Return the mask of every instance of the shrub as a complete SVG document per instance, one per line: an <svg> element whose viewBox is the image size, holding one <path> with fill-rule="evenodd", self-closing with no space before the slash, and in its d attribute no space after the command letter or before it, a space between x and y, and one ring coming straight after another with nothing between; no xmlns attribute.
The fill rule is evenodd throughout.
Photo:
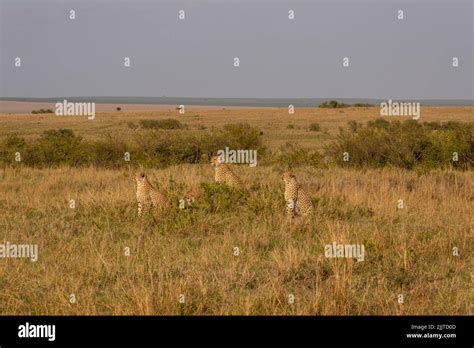
<svg viewBox="0 0 474 348"><path fill-rule="evenodd" d="M134 161L140 152L129 146L123 142L113 138L112 136L108 135L102 140L82 144L82 146L77 149L78 159L74 165L83 166L92 165L97 167L110 168L118 168L129 163L124 160L125 152L129 152L131 156L131 160Z"/></svg>
<svg viewBox="0 0 474 348"><path fill-rule="evenodd" d="M374 128L388 129L390 125L390 122L382 118L379 118L373 121L368 121L367 123L367 127Z"/></svg>
<svg viewBox="0 0 474 348"><path fill-rule="evenodd" d="M318 106L321 108L340 108L349 107L350 105L348 104L340 103L334 100L330 100L332 101L327 102L329 101L324 102Z"/></svg>
<svg viewBox="0 0 474 348"><path fill-rule="evenodd" d="M240 123L238 124L227 124L223 126L222 136L229 145L228 146L237 149L256 149L261 146L260 133L258 129L253 127L246 123Z"/></svg>
<svg viewBox="0 0 474 348"><path fill-rule="evenodd" d="M21 148L25 146L26 144L26 142L24 138L18 137L18 135L17 134L8 135L4 142L4 146L8 148L12 148L13 147L17 148Z"/></svg>
<svg viewBox="0 0 474 348"><path fill-rule="evenodd" d="M201 183L201 189L203 192L203 201L204 209L208 212L223 212L234 211L236 207L243 204L246 199L244 192L228 186L224 184L216 183Z"/></svg>
<svg viewBox="0 0 474 348"><path fill-rule="evenodd" d="M80 146L82 139L81 137L75 135L73 131L69 129L60 129L58 130L50 130L44 131L36 145L30 151L28 155L25 159L26 163L31 162L32 164L41 163L51 163L55 165L64 164L75 164L79 158L79 152L77 151Z"/></svg>
<svg viewBox="0 0 474 348"><path fill-rule="evenodd" d="M91 165L103 167L114 168L126 165L142 165L146 167L162 167L174 164L208 162L208 155L226 147L239 150L258 150L261 156L264 150L258 130L245 124L231 124L219 129L194 133L185 131L177 132L163 129L143 131L134 133L132 138L127 141L120 140L110 134L98 141L84 140L70 129L46 130L39 138L26 140L14 134L7 137L0 143L0 160L9 164L13 164L15 160L15 152L21 151L22 161L25 165L36 167L42 167L62 165L85 166ZM124 160L125 152L129 152L131 159L130 163Z"/></svg>
<svg viewBox="0 0 474 348"><path fill-rule="evenodd" d="M315 131L317 132L321 131L321 126L317 123L311 123L309 127L310 132L311 131Z"/></svg>
<svg viewBox="0 0 474 348"><path fill-rule="evenodd" d="M326 101L319 105L320 108L339 108L352 107L350 106L357 107L369 107L374 106L368 103L356 103L352 105L350 104L340 103L334 100L330 100L332 101Z"/></svg>
<svg viewBox="0 0 474 348"><path fill-rule="evenodd" d="M348 130L342 129L337 139L325 148L325 153L329 160L339 165L361 167L365 166L374 167L393 166L412 169L416 166L428 168L452 166L467 169L473 161L474 147L473 133L474 128L473 124L461 124L454 121L444 125L422 124L413 120L388 122L380 119L366 123L366 126L350 124ZM458 162L452 162L453 152L458 152ZM343 161L343 154L346 150L349 154L349 161Z"/></svg>
<svg viewBox="0 0 474 348"><path fill-rule="evenodd" d="M200 146L203 152L201 153L215 153L219 150L223 150L226 147L236 150L256 150L259 152L259 156L264 154L264 149L260 136L260 132L257 128L251 127L249 124L243 123L237 124L225 124L221 130L215 129L200 134L199 141Z"/></svg>
<svg viewBox="0 0 474 348"><path fill-rule="evenodd" d="M27 144L24 138L19 137L17 134L11 134L6 137L0 146L0 161L6 163L13 163L15 160L15 152L19 152L23 154L29 152L25 149L27 149Z"/></svg>
<svg viewBox="0 0 474 348"><path fill-rule="evenodd" d="M40 109L38 110L34 110L33 109L32 114L42 114L49 113L53 113L55 112L51 109Z"/></svg>
<svg viewBox="0 0 474 348"><path fill-rule="evenodd" d="M288 165L292 167L303 165L317 166L321 164L322 160L322 156L317 150L313 149L303 148L293 143L289 142L282 146L279 150L279 152L276 157L276 162L280 167L284 168Z"/></svg>

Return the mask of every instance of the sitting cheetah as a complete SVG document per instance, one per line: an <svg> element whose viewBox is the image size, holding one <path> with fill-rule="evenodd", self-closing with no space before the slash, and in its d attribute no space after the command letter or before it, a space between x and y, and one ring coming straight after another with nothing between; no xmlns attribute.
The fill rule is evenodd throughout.
<svg viewBox="0 0 474 348"><path fill-rule="evenodd" d="M211 165L215 167L215 181L219 183L224 183L232 187L237 188L242 188L243 186L241 181L237 175L232 171L228 164L222 162L219 156L212 156L210 161Z"/></svg>
<svg viewBox="0 0 474 348"><path fill-rule="evenodd" d="M302 189L295 176L291 171L287 171L283 173L282 178L285 184L285 188L284 197L287 204L287 214L291 219L297 215L301 215L305 216L311 214L313 210L313 205L310 196Z"/></svg>
<svg viewBox="0 0 474 348"><path fill-rule="evenodd" d="M142 172L135 175L136 186L136 194L138 205L138 215L142 216L143 211L147 211L150 207L150 206L163 208L169 205L166 195L155 188L151 185L146 175Z"/></svg>

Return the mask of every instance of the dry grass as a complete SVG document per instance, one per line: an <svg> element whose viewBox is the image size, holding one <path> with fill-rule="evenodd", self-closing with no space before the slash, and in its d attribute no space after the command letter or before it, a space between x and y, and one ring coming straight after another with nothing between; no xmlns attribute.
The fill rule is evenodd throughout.
<svg viewBox="0 0 474 348"><path fill-rule="evenodd" d="M175 201L190 189L201 193L195 209L175 209L161 217L150 214L142 220L137 217L133 183L129 172L88 168L65 168L49 169L7 168L0 173L0 242L39 244L39 258L36 263L26 259L0 259L0 314L315 314L320 315L341 314L472 314L473 172L435 171L423 174L398 169L366 170L298 168L295 174L315 199L315 215L308 221L290 223L286 220L283 187L278 171L270 167L237 167L236 171L252 189L232 209L220 203L211 210L200 183L214 180L210 165L181 165L149 172L153 182L165 188ZM284 111L245 111L199 110L202 117L194 122L211 126L240 120L264 128L267 144L271 149L287 138L299 137L307 123L316 121L329 130L329 135L349 119L363 120L372 118L371 111L361 109L342 120L337 110L308 110L308 114L283 115ZM0 124L2 134L15 130L21 134L34 134L46 129L57 127L82 129L87 136L100 136L100 130L114 126L112 116L99 114L96 123L63 118L47 124L45 116L2 118ZM329 259L324 256L324 245L334 243L365 244L365 262L349 259ZM147 118L151 115L128 117L121 114L116 124L117 132L131 132L119 122ZM455 117L440 120L461 119L469 112L469 108L452 108ZM294 116L292 122L301 129L286 130L287 119ZM165 110L152 114L157 118L171 116ZM405 209L397 209L397 200L404 199ZM69 209L69 199L76 200L76 209ZM459 247L460 257L452 256L453 247ZM309 141L312 133L305 130L303 141ZM74 305L68 302L71 293L78 299ZM288 304L289 294L295 295L295 304ZM397 303L398 294L404 294L404 304ZM179 303L179 294L185 294L185 303ZM234 247L240 248L240 256L234 256ZM125 257L125 247L130 247L131 255Z"/></svg>

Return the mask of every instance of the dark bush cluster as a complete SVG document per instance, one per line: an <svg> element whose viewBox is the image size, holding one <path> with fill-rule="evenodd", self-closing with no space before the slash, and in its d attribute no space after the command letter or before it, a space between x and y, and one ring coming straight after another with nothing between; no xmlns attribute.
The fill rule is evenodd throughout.
<svg viewBox="0 0 474 348"><path fill-rule="evenodd" d="M307 165L316 167L321 165L323 159L321 155L317 150L313 149L304 148L292 142L287 142L284 146L280 147L279 152L273 156L273 161L271 160L267 161L284 169L288 166L292 167L301 166ZM258 162L261 163L262 161Z"/></svg>
<svg viewBox="0 0 474 348"><path fill-rule="evenodd" d="M330 100L332 101L326 101L319 105L319 108L343 108L351 106L349 104L341 103L340 103L335 100Z"/></svg>
<svg viewBox="0 0 474 348"><path fill-rule="evenodd" d="M319 123L311 123L309 126L309 130L312 131L317 132L321 131L321 127Z"/></svg>
<svg viewBox="0 0 474 348"><path fill-rule="evenodd" d="M417 167L431 168L438 167L449 167L468 169L474 160L474 125L470 123L449 122L445 123L432 122L428 123L420 123L413 120L389 122L383 118L368 122L365 126L355 122L350 122L348 129L341 129L336 141L326 147L325 152L330 161L342 166L367 167L377 167L392 166L410 169ZM348 152L349 160L344 161L343 152Z"/></svg>
<svg viewBox="0 0 474 348"><path fill-rule="evenodd" d="M21 164L33 167L44 167L64 165L79 166L95 166L112 168L131 165L141 165L147 167L162 167L173 164L184 163L204 163L209 161L209 155L227 147L231 149L256 150L262 155L264 149L261 143L260 131L246 124L230 124L218 129L194 133L188 131L176 132L168 130L149 130L137 132L131 140L125 141L111 135L106 135L100 140L86 140L79 136L69 129L49 130L44 132L39 138L26 140L14 134L8 136L0 144L0 161L9 164L16 164L15 155L18 151L21 155ZM130 161L126 161L126 153L130 153Z"/></svg>
<svg viewBox="0 0 474 348"><path fill-rule="evenodd" d="M337 100L333 100L329 101L326 101L320 104L319 107L322 108L338 108L355 107L369 107L374 106L368 103L362 103L348 104L336 101Z"/></svg>
<svg viewBox="0 0 474 348"><path fill-rule="evenodd" d="M356 103L351 106L355 107L371 107L374 105L367 103Z"/></svg>
<svg viewBox="0 0 474 348"><path fill-rule="evenodd" d="M33 114L42 114L53 113L55 112L51 109L41 109L37 110L33 110L32 113Z"/></svg>
<svg viewBox="0 0 474 348"><path fill-rule="evenodd" d="M322 152L313 147L303 148L294 143L287 143L276 151L268 152L263 145L260 130L247 124L229 124L219 128L204 129L199 131L166 129L136 129L128 139L121 139L110 134L104 136L99 140L87 140L67 129L51 130L45 131L40 137L24 139L13 133L0 141L0 162L11 165L18 164L34 167L44 167L64 165L79 166L92 166L112 168L125 166L164 167L172 164L189 163L208 163L210 155L226 148L237 150L258 150L258 165L273 165L278 167L295 166L308 166L323 167L329 165L336 165L346 167L398 167L408 169L421 168L425 169L449 167L463 169L469 169L474 160L474 124L451 121L444 123L434 122L422 123L411 120L390 122L385 119L377 119L364 124L351 121L346 128L342 128L334 141L326 146ZM21 153L21 162L16 162L16 153ZM129 152L130 161L125 160ZM343 157L346 151L349 158Z"/></svg>

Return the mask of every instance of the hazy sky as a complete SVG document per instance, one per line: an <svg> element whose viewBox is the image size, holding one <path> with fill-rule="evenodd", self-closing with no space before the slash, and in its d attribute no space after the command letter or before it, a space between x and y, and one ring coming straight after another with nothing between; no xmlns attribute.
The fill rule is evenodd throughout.
<svg viewBox="0 0 474 348"><path fill-rule="evenodd" d="M473 0L413 0L409 1L381 0L300 0L229 0L157 1L131 0L124 1L100 0L71 1L61 0L0 0L1 22L1 55L0 97L114 96L222 97L251 98L317 98L468 99L473 98ZM131 68L124 67L124 57L131 57ZM452 68L452 57L459 57L459 67ZM76 10L76 20L69 20L70 9ZM289 9L295 10L295 20L288 20ZM404 10L404 20L397 20L398 9ZM234 57L240 57L240 68L233 67ZM185 9L185 20L178 20L178 12ZM343 68L343 57L349 57L349 68ZM14 67L16 56L21 58L21 68Z"/></svg>

